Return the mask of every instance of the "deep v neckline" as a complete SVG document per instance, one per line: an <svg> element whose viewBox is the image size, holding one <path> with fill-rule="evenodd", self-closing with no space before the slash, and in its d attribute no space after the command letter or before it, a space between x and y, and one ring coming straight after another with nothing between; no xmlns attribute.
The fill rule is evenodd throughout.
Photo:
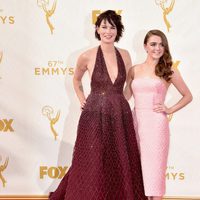
<svg viewBox="0 0 200 200"><path fill-rule="evenodd" d="M114 49L115 47L115 54L117 62L117 75L115 81L114 79L114 83L112 80L108 71L108 70L105 60L103 52L101 48L101 46L99 46L102 56L103 60L103 62L107 76L108 76L108 78L112 85L116 85L115 84L119 76L119 63L117 54L117 50L115 46Z"/></svg>

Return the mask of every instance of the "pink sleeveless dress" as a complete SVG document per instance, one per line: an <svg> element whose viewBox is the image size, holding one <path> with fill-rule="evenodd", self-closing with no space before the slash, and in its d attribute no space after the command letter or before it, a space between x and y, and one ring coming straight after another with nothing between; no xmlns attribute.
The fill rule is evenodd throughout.
<svg viewBox="0 0 200 200"><path fill-rule="evenodd" d="M135 102L135 107L133 113L135 128L137 135L137 139L140 150L141 161L145 193L146 196L163 196L165 193L165 175L167 166L167 162L169 145L169 125L167 117L165 113L157 113L153 111L154 104L163 103L165 100L167 89L164 83L159 79L146 77L144 78L137 78L132 81L132 89Z"/></svg>

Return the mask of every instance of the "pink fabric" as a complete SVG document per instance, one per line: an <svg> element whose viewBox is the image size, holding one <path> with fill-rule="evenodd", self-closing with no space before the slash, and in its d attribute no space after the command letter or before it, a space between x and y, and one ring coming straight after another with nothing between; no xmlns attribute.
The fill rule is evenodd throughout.
<svg viewBox="0 0 200 200"><path fill-rule="evenodd" d="M157 113L153 111L154 105L158 103L163 103L165 99L167 89L161 79L145 78L135 78L132 83L132 88L135 101L135 108L133 112L135 127L137 135L137 139L140 150L142 169L144 183L145 193L146 196L163 196L165 193L165 176L167 164L167 160L169 147L169 126L167 117L165 113Z"/></svg>

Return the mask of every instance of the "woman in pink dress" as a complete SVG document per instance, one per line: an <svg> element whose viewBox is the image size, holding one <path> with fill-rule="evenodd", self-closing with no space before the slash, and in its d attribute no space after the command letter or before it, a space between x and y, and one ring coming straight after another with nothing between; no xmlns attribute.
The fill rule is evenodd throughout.
<svg viewBox="0 0 200 200"><path fill-rule="evenodd" d="M169 146L169 127L167 115L175 112L187 105L193 99L190 91L186 85L177 69L172 68L172 60L166 36L159 30L151 30L146 34L144 41L144 47L147 53L147 57L144 63L137 65L129 69L127 84L124 93L127 100L133 95L135 102L135 107L133 113L138 140L138 144L140 148L140 152L144 185L145 193L149 200L161 200L163 195L165 194L165 175L166 171ZM165 106L164 102L167 91L170 84L174 85L180 93L182 97L176 104L169 108Z"/></svg>

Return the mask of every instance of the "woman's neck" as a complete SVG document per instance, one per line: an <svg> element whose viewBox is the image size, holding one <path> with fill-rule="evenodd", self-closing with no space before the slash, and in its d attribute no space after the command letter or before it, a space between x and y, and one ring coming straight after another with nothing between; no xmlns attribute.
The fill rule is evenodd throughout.
<svg viewBox="0 0 200 200"><path fill-rule="evenodd" d="M113 53L114 49L115 49L114 44L115 43L108 43L110 44L102 43L100 45L103 52L106 53Z"/></svg>
<svg viewBox="0 0 200 200"><path fill-rule="evenodd" d="M158 64L159 60L155 59L147 58L145 62L143 63L149 66L149 67L156 68L154 67Z"/></svg>

